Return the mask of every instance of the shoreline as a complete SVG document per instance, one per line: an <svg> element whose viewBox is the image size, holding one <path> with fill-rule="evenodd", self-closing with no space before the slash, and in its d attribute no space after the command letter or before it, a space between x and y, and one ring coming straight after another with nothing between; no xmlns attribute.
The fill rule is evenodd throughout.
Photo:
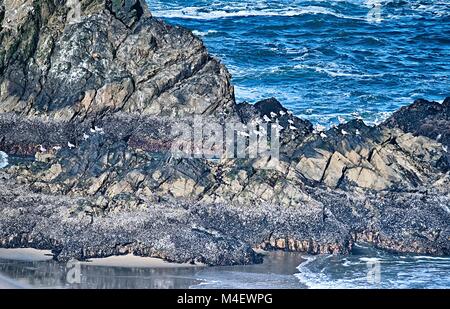
<svg viewBox="0 0 450 309"><path fill-rule="evenodd" d="M93 258L79 263L82 265L92 266L111 267L140 268L150 268L154 269L165 268L188 268L203 267L207 267L207 265L201 264L175 263L169 262L162 259L147 257L142 257L129 254L128 255L112 256L104 258Z"/></svg>
<svg viewBox="0 0 450 309"><path fill-rule="evenodd" d="M0 248L0 259L3 259L19 261L47 261L53 259L53 255L50 250L42 250L31 248Z"/></svg>
<svg viewBox="0 0 450 309"><path fill-rule="evenodd" d="M212 266L169 263L159 259L140 257L129 255L101 258L79 263L82 281L78 283L66 281L66 276L71 268L66 268L59 262L55 260L45 260L46 254L45 250L23 249L1 249L0 254L0 289L45 288L100 288L104 289L129 288L199 289L214 288L223 283L225 289L235 287L249 288L254 279L260 288L267 288L281 280L291 287L298 287L297 279L292 276L296 271L296 267L305 260L301 254L293 252L288 253L280 251L272 252L264 252L265 258L263 264L227 266ZM10 258L14 256L19 256L21 260L6 260L6 256ZM25 258L27 252L33 252L32 256ZM251 278L262 278L261 280Z"/></svg>
<svg viewBox="0 0 450 309"><path fill-rule="evenodd" d="M0 290L7 289L26 289L30 288L30 287L26 285L12 279L8 277L6 277L1 274L0 275Z"/></svg>
<svg viewBox="0 0 450 309"><path fill-rule="evenodd" d="M118 255L101 258L92 258L85 261L79 261L80 265L93 266L114 267L137 268L181 268L204 267L208 266L204 264L174 263L157 258L136 256L132 254L128 254L126 255ZM0 260L11 260L19 262L43 262L53 260L53 255L50 250L42 250L31 248L0 248Z"/></svg>
<svg viewBox="0 0 450 309"><path fill-rule="evenodd" d="M294 252L273 251L266 252L263 264L227 266L195 267L191 265L167 263L157 259L136 257L128 255L97 259L89 262L80 262L81 283L67 281L68 269L55 260L42 260L46 253L38 250L31 250L42 255L29 257L28 262L23 258L19 260L5 260L0 256L0 289L59 288L68 289L77 288L126 289L130 288L167 289L264 289L278 287L298 289L335 288L393 288L392 280L396 280L400 286L406 288L429 287L447 287L448 278L442 275L450 266L450 258L432 259L428 256L394 255L371 247L361 246L353 255L347 256L324 255L310 256ZM381 277L385 279L377 283L367 281L367 261L375 261L381 264ZM29 249L11 249L24 255ZM0 251L5 256L4 249Z"/></svg>

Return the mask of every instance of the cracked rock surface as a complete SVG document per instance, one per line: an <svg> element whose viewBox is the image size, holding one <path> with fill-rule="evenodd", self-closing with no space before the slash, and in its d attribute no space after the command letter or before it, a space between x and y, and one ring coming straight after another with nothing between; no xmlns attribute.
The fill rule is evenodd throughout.
<svg viewBox="0 0 450 309"><path fill-rule="evenodd" d="M210 56L200 40L187 30L169 25L152 17L143 0L81 0L81 20L70 21L71 10L65 0L0 0L0 151L7 154L8 165L0 169L0 246L51 249L58 260L82 259L132 253L136 255L158 257L171 261L220 265L247 264L262 261L253 248L290 250L316 254L325 253L348 254L357 240L391 251L443 255L450 255L450 158L449 154L450 98L441 103L419 100L395 113L382 125L371 127L357 119L320 133L309 121L295 117L274 98L253 104L236 104L229 74L222 64ZM173 130L182 120L197 116L223 124L237 120L248 126L264 118L280 126L280 159L274 168L272 158L264 155L254 159L182 159L172 156L171 149L176 134Z"/></svg>
<svg viewBox="0 0 450 309"><path fill-rule="evenodd" d="M143 114L160 115L211 114L218 109L224 111L231 107L233 102L233 91L230 85L230 77L223 65L209 56L202 42L190 32L178 27L173 27L151 17L144 1L136 0L119 1L81 0L81 20L74 23L70 18L70 7L65 1L9 0L0 2L3 12L0 16L2 49L0 56L0 98L2 102L0 112L13 112L29 116L44 115L54 119L66 121L120 111Z"/></svg>

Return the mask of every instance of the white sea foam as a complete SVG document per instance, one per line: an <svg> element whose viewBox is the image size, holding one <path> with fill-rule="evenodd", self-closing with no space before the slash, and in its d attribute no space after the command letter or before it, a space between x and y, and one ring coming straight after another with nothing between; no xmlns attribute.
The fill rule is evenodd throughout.
<svg viewBox="0 0 450 309"><path fill-rule="evenodd" d="M332 259L322 256L306 257L306 261L298 266L299 273L294 275L310 289L322 288L330 289L339 288L351 289L356 288L440 288L449 286L449 277L447 276L450 258L446 257L420 256L406 255L402 256L390 255L379 252L368 252L369 255L360 257L351 255L343 258L335 257ZM378 284L374 284L368 281L369 269L367 263L371 262L379 262L381 266L380 268L381 280ZM364 246L360 248L364 251ZM377 253L377 257L372 255Z"/></svg>
<svg viewBox="0 0 450 309"><path fill-rule="evenodd" d="M316 65L298 64L294 66L295 69L300 70L308 70L329 75L331 77L349 77L358 79L361 78L368 78L383 77L384 75L383 73L379 74L370 74L356 71L351 69L352 68L341 67L337 64L333 63L330 63L325 65L320 64Z"/></svg>
<svg viewBox="0 0 450 309"><path fill-rule="evenodd" d="M4 168L9 165L8 159L8 155L5 153L1 151L0 152L0 169L3 168Z"/></svg>
<svg viewBox="0 0 450 309"><path fill-rule="evenodd" d="M192 31L194 35L198 35L196 36L203 37L208 36L208 35L217 33L217 31L215 30L201 31L196 30Z"/></svg>
<svg viewBox="0 0 450 309"><path fill-rule="evenodd" d="M324 273L324 270L320 271L313 271L309 269L309 265L314 262L319 258L315 256L313 257L305 257L306 261L299 265L297 269L300 272L294 275L300 282L304 284L310 289L349 289L356 288L361 284L357 284L359 278L347 280L343 279L333 279L328 276Z"/></svg>
<svg viewBox="0 0 450 309"><path fill-rule="evenodd" d="M446 261L450 261L450 259L449 257L445 257L429 256L414 256L411 258L418 260L429 260Z"/></svg>
<svg viewBox="0 0 450 309"><path fill-rule="evenodd" d="M235 17L248 17L269 16L267 17L280 16L291 17L305 15L319 15L317 14L332 16L345 19L358 19L360 18L345 15L336 12L331 9L319 6L307 6L300 8L293 8L293 7L274 9L267 8L261 9L224 10L220 9L205 10L205 7L190 7L181 9L153 11L154 17L169 18L190 19L207 20Z"/></svg>
<svg viewBox="0 0 450 309"><path fill-rule="evenodd" d="M373 257L362 257L358 259L361 261L364 262L381 262L381 259Z"/></svg>

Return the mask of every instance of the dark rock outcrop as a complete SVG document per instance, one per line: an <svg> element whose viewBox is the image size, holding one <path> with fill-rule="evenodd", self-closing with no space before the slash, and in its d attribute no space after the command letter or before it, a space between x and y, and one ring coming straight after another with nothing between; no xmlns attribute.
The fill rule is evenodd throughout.
<svg viewBox="0 0 450 309"><path fill-rule="evenodd" d="M390 128L400 128L405 132L428 137L436 140L446 146L450 146L450 98L446 98L442 104L421 99L414 102L414 104L402 108L393 114L389 119L384 122L384 125Z"/></svg>
<svg viewBox="0 0 450 309"><path fill-rule="evenodd" d="M46 116L65 121L95 117L104 113L122 111L133 113L160 115L210 114L219 109L223 112L232 107L234 98L229 75L224 66L210 56L201 41L190 32L181 28L167 25L156 19L152 18L143 0L110 1L98 0L81 0L80 20L70 20L70 2L48 0L0 1L0 6L6 11L0 34L2 49L0 56L0 101L0 112L13 112L29 116Z"/></svg>
<svg viewBox="0 0 450 309"><path fill-rule="evenodd" d="M296 117L273 98L253 104L235 104L230 77L223 65L209 56L201 41L186 30L168 25L152 17L142 0L111 1L99 0L81 0L81 19L74 23L68 21L72 12L65 1L0 0L0 150L8 154L9 165L0 170L0 245L4 247L29 246L53 250L57 259L100 257L125 253L163 258L172 261L222 265L256 263L261 259L251 248L280 249L312 253L349 253L355 241L366 241L386 250L442 255L450 255L450 158L448 153L449 99L442 104L420 101L402 109L380 126L370 127L357 120L323 131ZM274 137L260 128L267 123L277 126L280 132L279 160L264 153L255 158L178 158L170 151L179 132L172 130L182 122L196 123L194 116L223 125L235 121L241 121L245 131L255 124L271 143Z"/></svg>

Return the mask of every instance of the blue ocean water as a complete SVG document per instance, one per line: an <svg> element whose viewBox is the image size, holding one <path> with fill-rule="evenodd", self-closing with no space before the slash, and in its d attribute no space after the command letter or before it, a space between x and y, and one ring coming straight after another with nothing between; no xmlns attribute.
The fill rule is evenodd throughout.
<svg viewBox="0 0 450 309"><path fill-rule="evenodd" d="M294 0L147 0L153 15L174 24L183 26L192 30L203 39L210 52L225 63L232 74L238 102L245 101L251 102L274 96L300 116L322 124L338 123L337 115L350 119L358 114L369 123L379 123L391 112L419 98L441 101L450 94L450 4L448 0L318 0L314 1Z"/></svg>

